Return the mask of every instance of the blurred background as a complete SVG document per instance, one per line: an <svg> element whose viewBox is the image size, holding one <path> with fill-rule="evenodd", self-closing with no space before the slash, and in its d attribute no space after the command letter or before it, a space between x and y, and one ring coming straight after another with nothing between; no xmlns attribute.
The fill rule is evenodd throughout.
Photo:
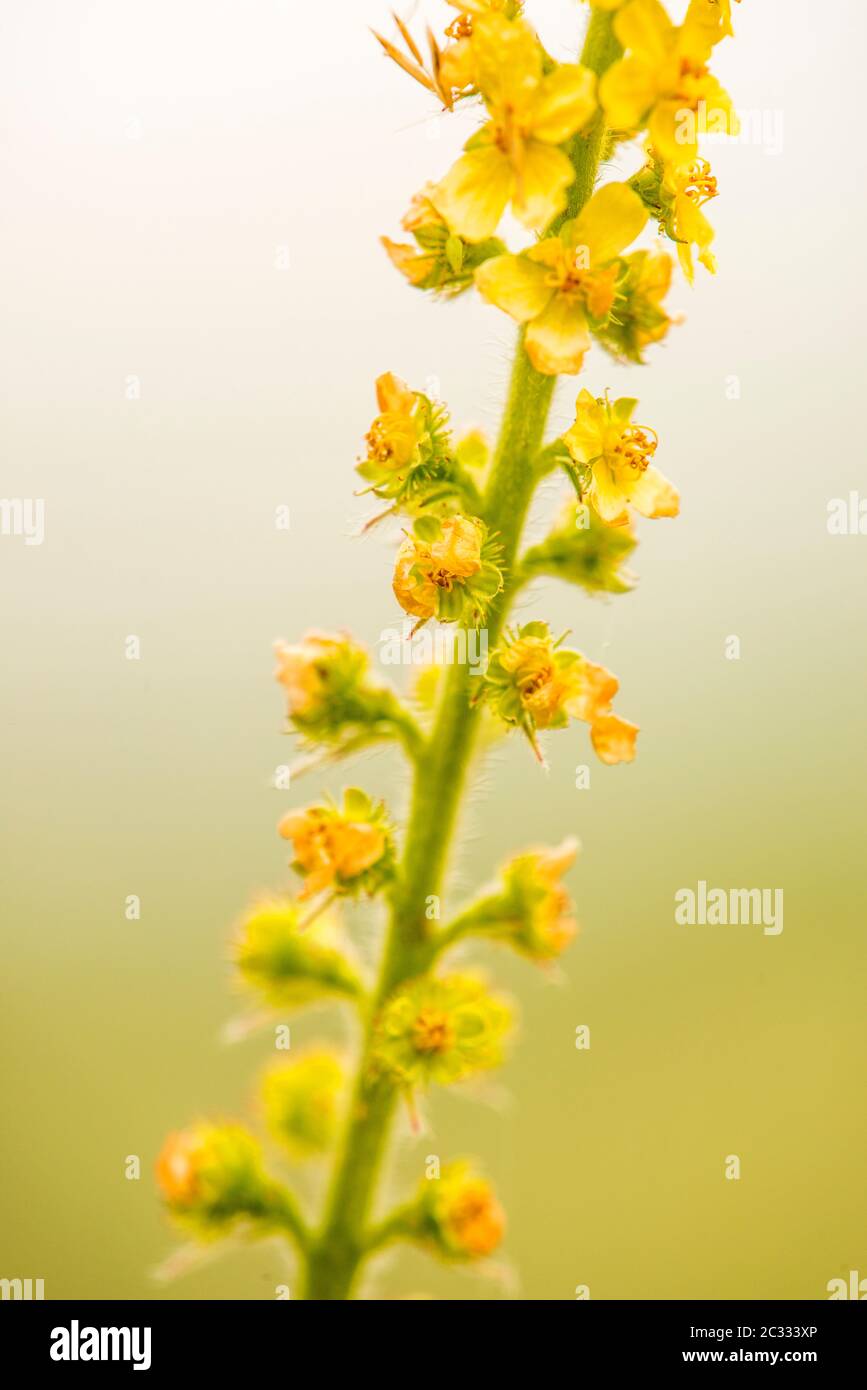
<svg viewBox="0 0 867 1390"><path fill-rule="evenodd" d="M276 822L281 811L355 780L403 810L407 783L392 752L278 791L274 769L292 760L270 646L311 626L349 628L372 646L400 617L389 590L394 532L357 538L370 507L354 497L353 465L374 410L373 379L385 369L443 395L458 425L495 429L514 338L510 321L470 296L442 307L407 288L376 240L395 233L411 193L446 170L472 124L446 115L381 55L366 26L390 27L386 2L47 0L0 7L2 496L45 498L44 544L2 536L3 1010L4 1136L0 1177L0 1276L44 1278L46 1298L271 1298L292 1268L276 1245L229 1252L168 1285L151 1275L178 1243L160 1210L150 1175L165 1133L202 1114L252 1115L255 1077L274 1053L268 1032L227 1048L219 1031L241 1009L226 966L230 927L253 893L290 884ZM425 1135L401 1138L394 1190L417 1180L426 1155L479 1154L502 1194L511 1225L498 1279L488 1283L405 1253L377 1270L368 1297L572 1299L581 1284L596 1298L825 1298L827 1281L867 1267L863 1131L865 536L828 534L827 503L866 486L861 425L864 191L854 166L861 143L864 6L743 2L715 67L742 112L759 113L765 137L708 149L723 194L711 206L720 274L675 284L669 303L686 317L644 369L620 369L595 349L580 380L560 383L551 430L567 425L579 386L641 397L640 417L660 432L659 466L682 490L681 519L640 525L636 591L607 604L550 583L525 603L621 678L620 712L643 726L635 765L610 769L594 761L583 725L549 738L547 775L515 739L487 764L463 823L448 904L452 907L518 847L578 834L584 850L571 878L583 931L553 978L503 954L482 959L521 1001L521 1040L483 1105L449 1093L433 1097ZM785 928L674 926L674 892L697 884L784 889ZM576 55L587 7L551 0L526 9L558 56ZM293 1042L338 1035L332 1014L306 1015L293 1024ZM403 13L447 23L454 13L434 4ZM378 926L370 912L353 929L371 949ZM533 523L538 531L560 495L552 483ZM142 1180L125 1178L126 1156L140 1156ZM740 1181L723 1177L730 1154L741 1158ZM590 1027L591 1049L575 1050L577 1026ZM125 918L128 895L141 897L140 920ZM590 789L575 789L579 765L591 765Z"/></svg>

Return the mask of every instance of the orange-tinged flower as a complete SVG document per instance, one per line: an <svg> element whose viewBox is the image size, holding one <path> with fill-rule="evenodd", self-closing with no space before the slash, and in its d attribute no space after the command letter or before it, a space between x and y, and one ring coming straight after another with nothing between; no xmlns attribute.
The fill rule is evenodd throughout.
<svg viewBox="0 0 867 1390"><path fill-rule="evenodd" d="M587 722L593 730L601 724L599 744L593 740L595 750L604 762L632 761L638 726L620 724L634 731L630 742L624 738L618 744L605 720L612 714L611 703L619 688L617 678L604 667L590 661L581 652L563 647L552 636L545 622L530 622L517 629L509 629L490 657L483 692L497 715L507 723L522 729L540 762L542 757L536 737L537 730L564 728L572 717Z"/></svg>
<svg viewBox="0 0 867 1390"><path fill-rule="evenodd" d="M469 1178L451 1187L447 1187L441 1197L439 1214L447 1243L471 1259L489 1256L501 1243L505 1230L505 1214L488 1183L483 1178Z"/></svg>
<svg viewBox="0 0 867 1390"><path fill-rule="evenodd" d="M433 201L451 226L468 241L481 241L493 234L509 202L517 218L530 228L543 229L566 205L566 191L575 178L572 162L560 146L587 122L596 108L594 74L579 64L562 64L543 76L543 54L536 35L526 23L496 14L474 19L470 43L473 78L485 102L491 120L468 142L465 152L437 188Z"/></svg>
<svg viewBox="0 0 867 1390"><path fill-rule="evenodd" d="M535 368L543 374L578 373L590 344L590 327L602 327L610 318L618 293L618 281L624 271L620 253L640 234L649 214L636 193L624 183L611 183L596 191L578 218L565 224L558 236L544 239L522 255L494 257L484 262L475 273L480 294L526 327L525 348Z"/></svg>
<svg viewBox="0 0 867 1390"><path fill-rule="evenodd" d="M561 881L563 874L573 865L578 849L578 842L572 837L554 849L542 848L529 850L509 860L502 870L508 916L498 934L510 941L519 951L537 961L549 960L561 954L576 934L577 928L572 901Z"/></svg>
<svg viewBox="0 0 867 1390"><path fill-rule="evenodd" d="M368 662L366 653L352 641L348 634L326 632L313 629L308 631L297 644L276 641L274 647L277 663L274 676L284 688L288 698L289 717L304 719L312 715L324 702L333 698L336 683L343 686L360 677L366 669Z"/></svg>
<svg viewBox="0 0 867 1390"><path fill-rule="evenodd" d="M156 1176L158 1185L167 1202L178 1205L189 1205L194 1201L199 1189L199 1171L203 1160L207 1155L205 1140L198 1130L171 1132L166 1140L156 1162Z"/></svg>
<svg viewBox="0 0 867 1390"><path fill-rule="evenodd" d="M474 612L481 611L486 601L502 588L502 577L494 558L495 550L481 521L458 515L433 523L424 536L408 534L397 552L392 589L403 610L423 622L436 616L440 621L455 621L468 609Z"/></svg>
<svg viewBox="0 0 867 1390"><path fill-rule="evenodd" d="M411 391L401 379L389 371L376 379L376 395L380 412L372 423L367 436L368 460L374 462L383 470L392 471L407 467L418 459L419 443L423 429L419 417L417 392Z"/></svg>
<svg viewBox="0 0 867 1390"><path fill-rule="evenodd" d="M468 1261L489 1256L501 1243L505 1230L505 1215L489 1182L464 1161L447 1164L437 1178L424 1178L420 1186L416 1206L407 1223L407 1234L419 1239L436 1253L449 1260Z"/></svg>
<svg viewBox="0 0 867 1390"><path fill-rule="evenodd" d="M261 1147L255 1139L242 1125L199 1121L189 1129L169 1135L156 1162L156 1179L162 1195L172 1214L204 1232L226 1226L241 1218L262 1219L269 1215L272 1194L262 1166Z"/></svg>
<svg viewBox="0 0 867 1390"><path fill-rule="evenodd" d="M679 511L679 496L674 486L651 463L658 443L654 430L630 423L637 401L624 397L612 403L605 397L596 399L585 388L577 397L575 421L563 438L574 461L584 469L587 478L585 497L607 524L622 525L628 521L630 505L647 518L675 517Z"/></svg>
<svg viewBox="0 0 867 1390"><path fill-rule="evenodd" d="M392 857L392 848L382 805L374 803L359 789L351 789L345 793L343 811L332 805L314 806L285 814L278 825L278 834L292 842L295 857L293 865L306 880L298 900L304 900L325 890L336 892L374 891L380 884Z"/></svg>

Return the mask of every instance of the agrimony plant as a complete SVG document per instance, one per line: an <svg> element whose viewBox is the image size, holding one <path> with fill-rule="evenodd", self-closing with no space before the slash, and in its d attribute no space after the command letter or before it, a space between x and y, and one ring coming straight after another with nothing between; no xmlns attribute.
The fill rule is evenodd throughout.
<svg viewBox="0 0 867 1390"><path fill-rule="evenodd" d="M590 7L580 63L558 63L526 21L516 0L461 0L442 40L428 34L427 55L402 21L384 51L447 110L471 104L482 120L452 169L416 194L403 221L407 241L382 240L394 267L418 290L440 296L476 292L519 324L509 392L493 457L476 433L455 440L445 407L388 372L376 382L377 409L358 471L363 487L404 523L394 569L393 596L417 628L433 621L487 634L488 663L482 680L471 680L467 663L450 665L436 681L432 708L402 700L374 676L366 652L347 634L310 631L293 644L277 643L277 671L291 722L309 759L341 760L374 743L396 741L411 766L414 787L402 832L381 802L360 789L285 814L278 831L290 843L300 891L252 906L234 947L238 975L269 1007L283 1012L326 1000L358 1014L362 1038L352 1067L323 1045L268 1068L260 1089L267 1131L294 1161L325 1158L332 1166L324 1210L313 1218L266 1165L259 1141L243 1125L203 1122L168 1138L158 1163L158 1181L170 1212L199 1238L283 1233L297 1247L302 1297L340 1301L354 1296L364 1264L393 1241L415 1242L451 1261L481 1261L499 1246L506 1219L486 1178L459 1156L389 1213L375 1199L397 1107L426 1087L457 1084L500 1063L512 1027L511 1005L481 978L451 968L449 952L473 937L500 941L536 963L556 958L574 935L573 909L562 881L576 846L523 849L503 866L499 878L442 923L427 907L440 899L449 850L483 720L502 731L518 730L541 760L541 735L582 720L603 764L634 758L638 728L614 710L618 679L539 620L508 623L517 593L536 576L549 574L593 593L622 594L632 583L625 563L635 546L634 513L654 520L678 515L679 494L655 464L659 442L637 402L579 389L573 424L560 439L544 440L557 376L578 374L593 344L619 361L640 363L673 326L665 305L675 263L658 242L670 241L689 280L697 260L711 271L713 232L702 207L718 190L697 143L701 125L737 130L730 101L707 67L715 46L731 32L730 0L691 0L677 25L657 0L598 0ZM380 898L389 914L377 979L369 982L348 955L335 914L344 900ZM570 499L541 543L522 550L522 530L536 488L557 469L570 481ZM507 208L526 231L526 244L512 251L499 235ZM596 182L614 152L636 166L628 179ZM658 227L657 245L636 245L650 222Z"/></svg>

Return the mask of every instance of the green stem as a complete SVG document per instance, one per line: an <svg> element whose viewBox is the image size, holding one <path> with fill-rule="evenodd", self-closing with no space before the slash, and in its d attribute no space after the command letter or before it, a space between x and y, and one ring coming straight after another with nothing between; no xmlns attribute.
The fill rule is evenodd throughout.
<svg viewBox="0 0 867 1390"><path fill-rule="evenodd" d="M477 679L466 664L454 664L448 672L431 736L417 753L405 847L399 877L392 895L389 927L378 984L369 1011L363 1048L341 1151L337 1157L322 1230L306 1256L302 1295L305 1299L340 1300L350 1298L366 1251L365 1234L398 1093L388 1080L371 1078L369 1065L372 1031L380 1005L399 984L427 969L437 950L428 913L430 898L439 898L479 722L479 705L473 701ZM502 546L505 586L490 608L487 625L489 650L496 646L517 590L516 559L526 516L539 476L533 465L539 453L557 378L536 372L523 347L523 330L518 340L507 401L490 478L482 500L481 515ZM577 172L563 218L576 215L592 193L605 140L604 121L600 112L587 133L574 139L570 152ZM611 14L593 9L581 61L600 74L621 52L611 28Z"/></svg>

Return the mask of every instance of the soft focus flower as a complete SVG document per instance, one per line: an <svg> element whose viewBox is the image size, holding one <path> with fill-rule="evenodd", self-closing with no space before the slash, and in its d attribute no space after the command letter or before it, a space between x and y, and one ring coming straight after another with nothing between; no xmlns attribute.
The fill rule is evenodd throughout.
<svg viewBox="0 0 867 1390"><path fill-rule="evenodd" d="M577 930L571 898L561 882L562 875L573 865L578 849L578 841L568 838L556 849L533 849L514 857L505 864L502 873L504 889L503 906L506 912L495 933L532 960L543 961L559 956L573 938Z"/></svg>
<svg viewBox="0 0 867 1390"><path fill-rule="evenodd" d="M266 1214L268 1190L259 1143L242 1127L234 1124L215 1124L202 1121L187 1130L169 1135L157 1160L156 1177L163 1198L172 1213L203 1227L222 1227L240 1217L260 1217Z"/></svg>
<svg viewBox="0 0 867 1390"><path fill-rule="evenodd" d="M624 270L620 254L642 230L649 216L639 197L624 183L610 183L595 192L578 218L565 223L558 236L546 238L521 255L495 257L485 262L475 274L481 295L526 326L525 348L535 368L543 374L578 373L590 344L590 327L602 327L611 316L618 294L618 282Z"/></svg>
<svg viewBox="0 0 867 1390"><path fill-rule="evenodd" d="M608 69L600 80L599 97L610 126L618 131L633 131L646 123L651 142L667 168L689 167L699 157L697 140L700 125L716 133L736 134L738 127L730 98L706 66L714 42L702 24L688 23L676 28L658 0L632 0L615 15L614 29L627 54Z"/></svg>
<svg viewBox="0 0 867 1390"><path fill-rule="evenodd" d="M502 1060L504 1038L512 1023L511 1010L502 999L490 994L478 979L454 974L446 977L425 976L399 987L384 1006L376 1022L372 1050L373 1069L388 1075L397 1083L409 1087L431 1083L446 1085L457 1082L480 1070L497 1066Z"/></svg>
<svg viewBox="0 0 867 1390"><path fill-rule="evenodd" d="M491 120L466 144L465 151L432 195L438 209L459 235L472 242L491 237L510 201L516 217L528 227L541 230L566 206L566 191L576 176L568 155L559 147L587 122L595 110L595 75L579 64L562 64L543 77L543 54L536 35L526 23L494 14L474 20L470 44L474 81L485 102Z"/></svg>
<svg viewBox="0 0 867 1390"><path fill-rule="evenodd" d="M340 752L347 747L353 750L382 738L401 737L401 731L407 727L409 716L391 689L371 678L369 654L347 633L330 633L311 629L297 643L275 642L274 647L277 663L274 676L286 692L288 716L296 732L310 744L326 744Z"/></svg>
<svg viewBox="0 0 867 1390"><path fill-rule="evenodd" d="M601 345L618 360L643 363L645 348L662 340L675 320L666 311L662 304L670 288L673 268L672 258L662 251L637 250L623 258L624 272L618 284L618 297L615 311L605 325L595 328L596 336Z"/></svg>
<svg viewBox="0 0 867 1390"><path fill-rule="evenodd" d="M438 1178L422 1179L418 1200L418 1237L444 1257L456 1260L468 1260L482 1258L491 1254L501 1242L505 1229L505 1216L489 1182L474 1172L469 1164L461 1162L447 1165Z"/></svg>
<svg viewBox="0 0 867 1390"><path fill-rule="evenodd" d="M485 679L484 693L495 713L506 722L523 730L541 762L541 755L536 738L536 730L565 728L572 717L590 724L593 747L603 761L610 763L633 760L638 727L612 714L611 703L619 687L618 679L605 668L590 661L579 651L560 647L545 622L530 622L516 629L510 629L490 657ZM597 739L595 731L601 722L606 737ZM615 728L623 734L619 744L614 737Z"/></svg>
<svg viewBox="0 0 867 1390"><path fill-rule="evenodd" d="M289 717L300 727L310 727L340 721L343 709L357 701L359 687L369 667L368 654L346 634L309 630L296 645L279 640L273 644L277 661L275 677L284 688L287 696Z"/></svg>
<svg viewBox="0 0 867 1390"><path fill-rule="evenodd" d="M392 841L383 803L375 803L361 790L353 788L345 791L343 809L330 805L313 806L283 815L278 827L279 834L292 842L295 856L293 866L306 880L298 900L304 900L326 890L339 894L374 893L391 874L394 860Z"/></svg>
<svg viewBox="0 0 867 1390"><path fill-rule="evenodd" d="M358 976L335 945L337 937L333 922L326 916L321 916L308 926L302 926L298 910L290 901L266 900L253 907L243 920L233 950L235 963L243 982L260 992L268 1004L279 1007L300 1007L326 997L358 998L363 991Z"/></svg>
<svg viewBox="0 0 867 1390"><path fill-rule="evenodd" d="M733 37L731 0L690 0L684 23L685 30L694 32L710 45L714 46L726 37Z"/></svg>
<svg viewBox="0 0 867 1390"><path fill-rule="evenodd" d="M316 1048L286 1062L277 1063L266 1072L262 1085L262 1098L269 1132L296 1157L307 1157L325 1152L333 1141L337 1127L340 1095L344 1084L344 1073L339 1059L330 1051Z"/></svg>
<svg viewBox="0 0 867 1390"><path fill-rule="evenodd" d="M397 553L393 581L394 594L404 611L423 622L435 617L442 622L455 621L465 616L474 620L483 613L488 602L502 587L502 574L496 562L498 547L488 537L486 527L476 518L453 516L440 521L425 517L425 525L417 521L415 534L407 534Z"/></svg>
<svg viewBox="0 0 867 1390"><path fill-rule="evenodd" d="M679 512L679 496L675 488L650 462L657 448L656 434L647 427L631 424L631 417L637 402L630 398L622 398L612 403L606 397L596 399L584 388L577 398L575 421L563 438L575 463L582 466L586 474L586 498L604 521L613 525L621 525L628 521L630 505L647 518L674 517Z"/></svg>

